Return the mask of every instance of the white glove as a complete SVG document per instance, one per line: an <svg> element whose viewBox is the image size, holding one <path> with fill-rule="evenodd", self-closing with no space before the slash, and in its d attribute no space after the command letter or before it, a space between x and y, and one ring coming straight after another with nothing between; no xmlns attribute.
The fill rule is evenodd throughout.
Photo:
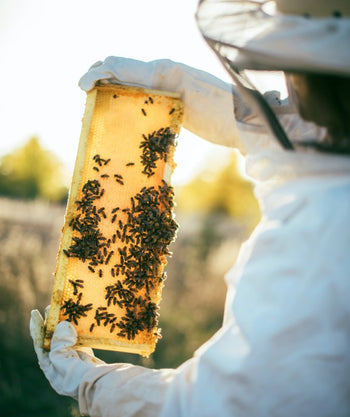
<svg viewBox="0 0 350 417"><path fill-rule="evenodd" d="M243 146L240 141L234 115L232 85L224 82L208 73L170 60L158 60L147 62L118 57L107 57L104 62L100 61L93 65L89 70L80 80L79 84L82 89L88 91L92 89L96 83L112 83L136 86L180 93L184 106L184 119L183 124L185 128L201 138L221 145L230 146L243 150Z"/></svg>
<svg viewBox="0 0 350 417"><path fill-rule="evenodd" d="M81 415L85 415L105 417L117 416L134 417L141 414L145 417L158 416L165 400L168 387L174 377L175 371L170 369L154 370L128 364L107 364L95 357L90 348L74 347L77 339L77 334L73 325L66 321L59 323L56 328L51 341L51 352L43 351L44 321L38 310L33 310L31 314L30 331L40 366L49 382L55 391L60 394L70 396L79 401L79 407Z"/></svg>
<svg viewBox="0 0 350 417"><path fill-rule="evenodd" d="M104 364L104 362L96 358L93 354L92 349L86 348L74 348L77 338L77 334L74 326L70 323L65 321L58 324L53 335L51 342L51 349L49 353L43 349L44 329L44 320L38 310L31 311L30 329L30 333L33 340L35 351L37 355L40 367L54 390L59 394L73 397L74 399L78 399L79 386L83 376L86 372L100 364Z"/></svg>

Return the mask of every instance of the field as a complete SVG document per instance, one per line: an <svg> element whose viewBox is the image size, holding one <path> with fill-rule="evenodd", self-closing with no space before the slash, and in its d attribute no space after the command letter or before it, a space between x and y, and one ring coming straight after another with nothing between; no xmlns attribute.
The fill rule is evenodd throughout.
<svg viewBox="0 0 350 417"><path fill-rule="evenodd" d="M0 198L0 327L1 331L0 352L0 398L1 414L7 417L70 417L79 416L76 401L58 395L52 390L38 366L29 334L30 309L37 308L42 311L49 304L61 227L63 223L64 207L36 201L28 202ZM226 217L218 215L189 216L178 213L177 220L180 226L177 240L171 247L173 255L166 268L167 275L160 312L160 324L163 336L151 358L145 359L132 355L95 351L96 355L108 362L129 362L149 367L176 367L191 356L195 350L219 328L222 320L225 291L224 274L233 264L241 243L247 236L247 230Z"/></svg>

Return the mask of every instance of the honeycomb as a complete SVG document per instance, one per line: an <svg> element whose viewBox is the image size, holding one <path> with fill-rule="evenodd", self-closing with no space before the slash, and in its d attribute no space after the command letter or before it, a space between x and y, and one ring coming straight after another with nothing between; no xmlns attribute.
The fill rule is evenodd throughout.
<svg viewBox="0 0 350 417"><path fill-rule="evenodd" d="M68 320L75 326L78 336L78 345L101 349L122 351L148 356L154 351L159 336L158 321L160 300L165 277L164 268L170 253L168 247L175 237L177 226L173 214L173 189L169 181L174 168L173 155L183 116L183 106L177 94L139 88L114 85L101 85L88 92L76 161L66 211L58 255L49 315L47 320L44 347L49 350L51 337L58 322Z"/></svg>

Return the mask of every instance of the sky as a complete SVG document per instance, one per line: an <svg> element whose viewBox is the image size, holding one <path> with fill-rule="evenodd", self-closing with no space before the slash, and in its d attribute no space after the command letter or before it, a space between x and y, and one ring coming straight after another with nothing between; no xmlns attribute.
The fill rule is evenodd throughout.
<svg viewBox="0 0 350 417"><path fill-rule="evenodd" d="M62 0L58 1L44 0L0 0L0 78L1 82L0 105L0 156L12 151L33 136L37 136L44 147L52 151L64 162L69 177L72 171L76 155L86 95L78 86L79 79L94 63L112 55L147 61L166 58L204 70L229 82L228 75L201 36L195 21L195 12L198 0ZM178 165L173 176L173 184L180 184L189 180L204 164L224 159L228 152L224 148L211 145L182 129L175 157Z"/></svg>

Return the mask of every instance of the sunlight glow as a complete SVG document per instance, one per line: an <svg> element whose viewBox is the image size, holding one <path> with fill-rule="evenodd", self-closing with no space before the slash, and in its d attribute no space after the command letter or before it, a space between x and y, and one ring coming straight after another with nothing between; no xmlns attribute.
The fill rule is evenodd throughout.
<svg viewBox="0 0 350 417"><path fill-rule="evenodd" d="M105 0L63 0L59 2L16 0L1 0L0 5L0 54L2 58L0 73L2 88L0 99L1 125L0 156L12 151L33 136L37 136L44 147L54 152L66 165L68 179L71 174L75 160L86 96L78 86L79 79L94 63L111 55L122 56L146 61L167 58L204 70L229 82L229 77L201 36L195 21L197 0L179 0L175 2L168 0L131 0L127 1ZM178 167L174 175L174 182L186 182L198 171L208 155L224 155L223 151L183 130L176 156Z"/></svg>

